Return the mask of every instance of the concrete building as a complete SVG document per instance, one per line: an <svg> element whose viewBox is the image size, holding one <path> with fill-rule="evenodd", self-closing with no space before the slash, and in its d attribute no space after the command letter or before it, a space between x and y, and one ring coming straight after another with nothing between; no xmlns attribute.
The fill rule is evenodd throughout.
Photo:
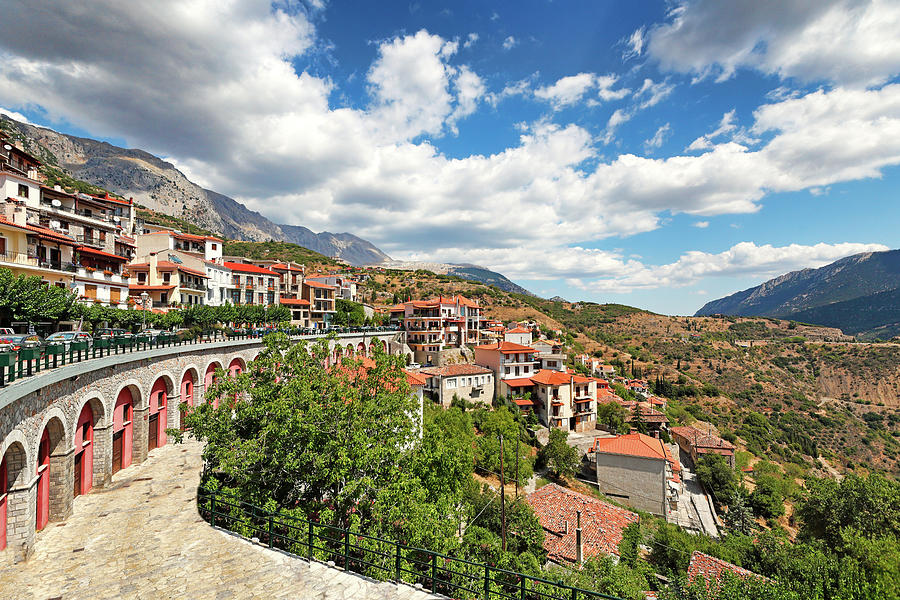
<svg viewBox="0 0 900 600"><path fill-rule="evenodd" d="M295 327L310 328L310 303L307 299L293 298L288 298L282 297L279 302L288 308L291 312L290 324Z"/></svg>
<svg viewBox="0 0 900 600"><path fill-rule="evenodd" d="M167 252L163 256L169 260L161 260L157 253L151 253L146 263L132 263L128 267L132 275L129 287L129 294L136 299L146 292L152 301L152 307L165 309L183 305L199 305L205 303L207 288L206 282L208 278L204 271L187 267L177 255Z"/></svg>
<svg viewBox="0 0 900 600"><path fill-rule="evenodd" d="M278 303L280 296L280 276L277 272L249 263L224 260L222 265L231 271L232 279L229 288L230 298L227 299L234 305L247 304L269 305Z"/></svg>
<svg viewBox="0 0 900 600"><path fill-rule="evenodd" d="M343 274L335 274L331 275L313 275L307 279L329 285L334 286L336 290L336 298L357 302L358 301L357 286L357 282L353 277Z"/></svg>
<svg viewBox="0 0 900 600"><path fill-rule="evenodd" d="M680 448L690 455L696 465L701 456L708 454L717 454L724 457L733 470L735 466L735 446L729 442L709 432L705 432L689 426L681 426L671 428L672 439L677 443Z"/></svg>
<svg viewBox="0 0 900 600"><path fill-rule="evenodd" d="M309 326L318 329L330 328L333 317L336 312L335 296L337 288L331 285L304 279L302 286L301 299L306 300L309 304Z"/></svg>
<svg viewBox="0 0 900 600"><path fill-rule="evenodd" d="M681 484L680 465L670 450L662 440L638 433L632 433L610 438L596 438L591 450L596 466L597 480L600 491L609 496L621 500L638 509L644 510L658 516L665 516L669 510L677 508L678 490Z"/></svg>
<svg viewBox="0 0 900 600"><path fill-rule="evenodd" d="M538 340L530 345L536 350L535 359L537 362L537 368L544 370L566 371L566 367L567 355L564 351L563 343L544 340Z"/></svg>
<svg viewBox="0 0 900 600"><path fill-rule="evenodd" d="M26 224L24 208L16 211L12 210L6 211L12 218L0 215L0 267L9 269L16 275L38 276L51 285L67 288L71 288L73 284L73 273L63 268L63 261L68 260L69 264L77 243L71 238L47 229ZM48 257L56 257L56 260L48 260ZM39 253L40 248L44 248L43 253ZM13 208L8 203L7 208ZM46 258L39 258L41 254Z"/></svg>
<svg viewBox="0 0 900 600"><path fill-rule="evenodd" d="M530 346L532 342L532 330L521 326L516 326L515 328L511 328L504 332L504 341L527 346Z"/></svg>
<svg viewBox="0 0 900 600"><path fill-rule="evenodd" d="M471 364L451 364L438 367L424 367L418 372L431 376L425 386L425 391L438 403L445 408L450 407L454 396L469 402L478 402L490 406L493 398L494 382L494 372L487 368Z"/></svg>
<svg viewBox="0 0 900 600"><path fill-rule="evenodd" d="M535 350L530 347L503 341L474 347L475 364L491 369L495 375L495 397L511 395L515 391L503 382L509 380L526 379L534 375L534 358Z"/></svg>
<svg viewBox="0 0 900 600"><path fill-rule="evenodd" d="M411 301L391 308L391 321L401 325L407 332L408 343L414 352L416 362L430 364L443 362L440 353L448 349L457 349L469 344L477 344L481 338L482 309L477 303L462 296L444 297L440 296L426 301Z"/></svg>
<svg viewBox="0 0 900 600"><path fill-rule="evenodd" d="M222 250L224 241L218 237L187 234L169 229L140 234L136 236L137 254L139 258L147 256L153 253L163 252L167 250L176 250L195 254L209 261L216 261L223 258Z"/></svg>

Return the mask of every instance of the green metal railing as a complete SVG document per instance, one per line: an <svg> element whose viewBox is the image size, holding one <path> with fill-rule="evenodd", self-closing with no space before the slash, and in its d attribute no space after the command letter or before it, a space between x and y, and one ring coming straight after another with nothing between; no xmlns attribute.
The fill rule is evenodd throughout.
<svg viewBox="0 0 900 600"><path fill-rule="evenodd" d="M293 516L283 512L271 512L223 492L202 489L198 490L198 510L202 518L212 525L309 560L328 561L346 570L379 580L418 585L436 594L467 600L621 600L616 597L593 591L576 588L538 577L499 568L361 533Z"/></svg>

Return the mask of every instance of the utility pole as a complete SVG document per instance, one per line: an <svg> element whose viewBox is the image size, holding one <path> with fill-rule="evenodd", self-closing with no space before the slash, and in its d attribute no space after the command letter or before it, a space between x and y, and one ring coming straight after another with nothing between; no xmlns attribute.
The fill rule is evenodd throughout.
<svg viewBox="0 0 900 600"><path fill-rule="evenodd" d="M515 483L515 497L518 498L519 492L519 484L518 480L520 471L519 470L519 464L520 442L519 438L517 435L516 444L516 460Z"/></svg>
<svg viewBox="0 0 900 600"><path fill-rule="evenodd" d="M505 505L505 486L504 463L503 434L500 434L500 465L501 487L501 526L502 548L504 553L506 550L506 528Z"/></svg>

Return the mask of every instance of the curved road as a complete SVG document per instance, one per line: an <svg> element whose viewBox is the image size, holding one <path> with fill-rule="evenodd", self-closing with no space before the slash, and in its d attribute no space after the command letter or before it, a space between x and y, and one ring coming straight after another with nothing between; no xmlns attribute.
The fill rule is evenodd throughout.
<svg viewBox="0 0 900 600"><path fill-rule="evenodd" d="M208 525L197 514L195 496L201 465L201 443L189 440L182 445L168 445L151 453L147 461L117 473L108 487L76 498L73 515L61 523L51 523L38 535L33 553L21 564L0 566L0 600L97 599L129 598L240 599L248 598L383 599L418 600L436 597L410 587L372 581L319 563L312 563L258 546Z"/></svg>

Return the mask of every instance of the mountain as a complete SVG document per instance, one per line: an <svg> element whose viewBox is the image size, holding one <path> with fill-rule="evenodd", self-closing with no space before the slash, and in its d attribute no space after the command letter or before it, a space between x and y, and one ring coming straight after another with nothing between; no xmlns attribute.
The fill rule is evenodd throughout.
<svg viewBox="0 0 900 600"><path fill-rule="evenodd" d="M132 197L138 203L152 210L180 218L229 238L256 241L277 240L295 243L328 256L340 258L354 265L380 263L391 258L369 242L349 233L316 233L302 226L278 224L225 195L206 189L191 181L173 165L143 150L121 148L105 142L63 134L49 129L18 122L0 114L0 128L9 133L29 151L43 161L47 170L59 175L64 182L67 176L88 182L125 197Z"/></svg>
<svg viewBox="0 0 900 600"><path fill-rule="evenodd" d="M708 303L697 312L696 316L718 315L761 316L788 319L840 328L846 333L863 337L892 337L900 332L900 249L881 252L867 252L844 258L818 269L805 269L786 274L757 286Z"/></svg>
<svg viewBox="0 0 900 600"><path fill-rule="evenodd" d="M516 284L500 273L492 271L483 267L469 264L455 265L450 264L447 274L457 276L469 280L495 286L504 291L534 296L534 294L526 289Z"/></svg>

